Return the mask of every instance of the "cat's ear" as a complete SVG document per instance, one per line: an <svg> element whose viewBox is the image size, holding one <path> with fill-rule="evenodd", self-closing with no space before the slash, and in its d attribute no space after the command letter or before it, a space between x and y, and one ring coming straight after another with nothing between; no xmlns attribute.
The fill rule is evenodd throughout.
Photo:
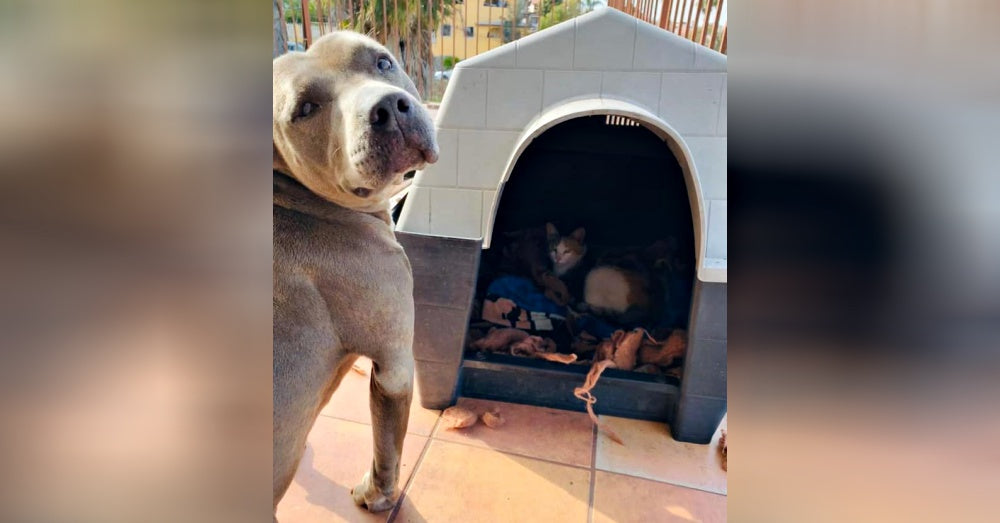
<svg viewBox="0 0 1000 523"><path fill-rule="evenodd" d="M550 223L546 223L546 231L547 235L550 240L558 239L560 235L556 228L553 224L549 222Z"/></svg>
<svg viewBox="0 0 1000 523"><path fill-rule="evenodd" d="M583 244L585 235L585 229L581 227L573 231L573 232L570 236L579 242Z"/></svg>

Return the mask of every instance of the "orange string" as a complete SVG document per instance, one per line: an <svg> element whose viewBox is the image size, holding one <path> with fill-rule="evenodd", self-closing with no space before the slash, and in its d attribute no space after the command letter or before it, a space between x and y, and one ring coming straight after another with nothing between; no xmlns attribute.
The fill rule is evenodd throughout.
<svg viewBox="0 0 1000 523"><path fill-rule="evenodd" d="M624 445L623 440L611 429L600 422L594 412L593 407L597 400L590 392L596 384L600 376L607 367L614 366L613 360L601 360L593 365L588 373L583 386L574 389L574 396L586 402L587 411L594 424L598 426L599 430L605 432L611 440L619 444Z"/></svg>

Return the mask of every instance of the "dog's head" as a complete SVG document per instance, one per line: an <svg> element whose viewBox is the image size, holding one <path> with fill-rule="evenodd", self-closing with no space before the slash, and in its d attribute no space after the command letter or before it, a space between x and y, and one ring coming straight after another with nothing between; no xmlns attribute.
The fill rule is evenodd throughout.
<svg viewBox="0 0 1000 523"><path fill-rule="evenodd" d="M385 48L372 39L357 33L341 31L320 38L306 52L288 53L273 61L273 169L292 176L317 195L345 207L362 211L377 211L385 208L387 199L402 181L403 174L437 161L438 151L432 122L411 80Z"/></svg>

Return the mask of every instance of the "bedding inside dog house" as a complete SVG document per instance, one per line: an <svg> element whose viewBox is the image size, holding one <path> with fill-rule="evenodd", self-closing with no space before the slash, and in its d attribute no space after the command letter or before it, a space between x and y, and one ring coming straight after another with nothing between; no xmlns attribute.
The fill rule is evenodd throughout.
<svg viewBox="0 0 1000 523"><path fill-rule="evenodd" d="M680 379L607 370L595 390L597 413L667 421L676 440L708 443L726 410L726 56L610 8L604 8L552 27L460 63L455 69L437 117L440 160L416 175L395 229L413 265L416 314L414 349L421 404L430 408L445 408L461 395L579 410L586 405L573 396L573 388L582 384L587 367L498 355L471 356L466 353L468 328L480 271L503 233L552 222L565 234L580 225L587 228L587 241L637 245L661 238L673 238L690 268L683 293L674 292L670 303L687 328L688 346Z"/></svg>

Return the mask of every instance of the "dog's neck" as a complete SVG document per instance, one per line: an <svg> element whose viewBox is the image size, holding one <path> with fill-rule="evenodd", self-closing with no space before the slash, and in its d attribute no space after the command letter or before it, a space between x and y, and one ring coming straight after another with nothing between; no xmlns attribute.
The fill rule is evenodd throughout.
<svg viewBox="0 0 1000 523"><path fill-rule="evenodd" d="M327 220L333 220L347 212L354 212L371 215L383 221L392 228L392 220L387 209L372 212L358 211L352 210L320 197L289 175L273 169L273 205L318 217Z"/></svg>

